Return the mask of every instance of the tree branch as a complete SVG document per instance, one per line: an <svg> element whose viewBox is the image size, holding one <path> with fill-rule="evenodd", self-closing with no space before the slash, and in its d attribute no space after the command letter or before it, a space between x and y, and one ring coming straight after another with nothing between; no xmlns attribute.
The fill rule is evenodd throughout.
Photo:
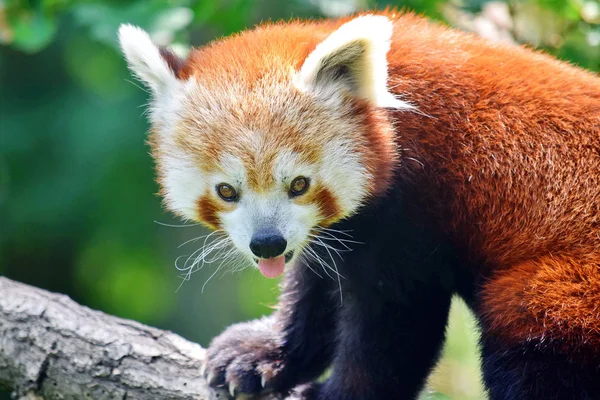
<svg viewBox="0 0 600 400"><path fill-rule="evenodd" d="M190 342L173 333L146 326L139 323L114 317L79 305L66 296L49 292L0 277L0 385L13 388L17 398L97 399L183 399L208 400L223 399L227 397L209 388L200 371L205 351L198 345Z"/></svg>

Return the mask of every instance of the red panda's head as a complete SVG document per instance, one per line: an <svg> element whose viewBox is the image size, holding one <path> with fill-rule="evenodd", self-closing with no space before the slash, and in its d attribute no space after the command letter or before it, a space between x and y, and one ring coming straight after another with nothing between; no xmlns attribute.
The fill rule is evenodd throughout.
<svg viewBox="0 0 600 400"><path fill-rule="evenodd" d="M385 191L396 160L394 134L385 108L406 109L409 105L394 97L387 89L387 54L393 27L392 22L384 16L365 15L343 23L302 24L298 23L266 25L193 51L185 61L156 47L144 31L124 24L119 32L121 46L132 71L152 89L153 97L150 107L153 153L157 163L160 183L166 206L177 214L226 232L237 249L256 262L264 276L279 276L285 264L298 256L310 241L314 230L331 224L354 213L369 197Z"/></svg>

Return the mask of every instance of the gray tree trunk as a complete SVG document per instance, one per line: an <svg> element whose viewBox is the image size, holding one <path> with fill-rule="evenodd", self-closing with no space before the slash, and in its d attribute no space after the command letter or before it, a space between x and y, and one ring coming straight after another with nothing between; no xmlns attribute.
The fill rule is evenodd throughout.
<svg viewBox="0 0 600 400"><path fill-rule="evenodd" d="M173 333L146 326L139 323L114 317L79 305L66 296L49 292L0 277L0 386L12 387L16 398L29 399L168 399L205 400L226 399L225 395L209 388L200 371L205 352L199 345L190 342Z"/></svg>

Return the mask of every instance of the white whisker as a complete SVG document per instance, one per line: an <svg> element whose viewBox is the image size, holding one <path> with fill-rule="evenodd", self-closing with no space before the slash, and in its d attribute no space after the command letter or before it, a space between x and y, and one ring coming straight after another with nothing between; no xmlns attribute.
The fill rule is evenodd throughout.
<svg viewBox="0 0 600 400"><path fill-rule="evenodd" d="M179 247L192 242L203 239L203 244L190 255L186 259L182 266L179 261L185 256L181 256L176 259L175 263L176 269L182 272L182 281L177 290L178 291L185 281L190 280L192 274L202 269L207 264L221 261L220 267L229 258L236 253L236 249L229 247L232 242L230 238L224 235L220 237L218 235L222 233L222 230L217 230L208 234L194 238L183 243ZM209 242L213 237L215 238Z"/></svg>
<svg viewBox="0 0 600 400"><path fill-rule="evenodd" d="M313 239L312 243L319 246L323 247L328 254L330 259L333 264L333 268L332 266L323 261L321 265L325 266L330 270L335 273L337 278L340 296L341 303L343 303L343 295L342 291L341 278L345 279L339 272L335 258L332 251L342 260L343 258L339 251L352 251L345 243L340 241L340 244L344 246L347 249L338 249L323 241L324 238L318 235L309 234ZM332 236L329 240L337 240L338 238L331 234L328 235ZM313 254L316 255L316 251L313 249L311 249ZM340 233L343 231L339 231Z"/></svg>
<svg viewBox="0 0 600 400"><path fill-rule="evenodd" d="M312 267L310 264L311 260L308 256L309 256L313 257L311 258L316 260L316 258L308 251L313 249L305 248L306 252L305 254L304 252L300 254L300 257L306 266L314 273L323 280L323 276L320 274L314 269Z"/></svg>
<svg viewBox="0 0 600 400"><path fill-rule="evenodd" d="M332 250L333 248L336 252L343 251L352 251L352 247L351 249L347 244L342 241L339 241L338 238L325 237L317 235L311 234L307 235L316 240L317 240L321 241L320 245L325 246L329 246ZM344 248L342 249L338 249L325 242L322 242L322 240L336 241L340 243Z"/></svg>
<svg viewBox="0 0 600 400"><path fill-rule="evenodd" d="M325 273L329 278L334 279L334 277L328 271L333 269L322 259L315 250L309 246L304 249L312 256L314 260L318 262Z"/></svg>
<svg viewBox="0 0 600 400"><path fill-rule="evenodd" d="M364 242L360 242L355 240L343 238L340 238L336 236L332 233L327 231L317 231L321 234L324 234L328 236L324 237L321 238L331 238L342 242L360 244L364 244Z"/></svg>
<svg viewBox="0 0 600 400"><path fill-rule="evenodd" d="M200 225L199 223L189 224L183 224L177 225L173 224L169 224L154 220L153 222L159 225L163 226L176 228L191 227L195 226Z"/></svg>
<svg viewBox="0 0 600 400"><path fill-rule="evenodd" d="M353 238L353 236L347 232L353 232L350 230L337 230L335 229L318 226L319 227L313 228L318 231L328 232L339 233L348 237Z"/></svg>
<svg viewBox="0 0 600 400"><path fill-rule="evenodd" d="M215 270L209 277L203 285L201 289L201 293L203 294L205 288L208 283L218 272L227 259L229 257L226 257L219 265ZM233 251L234 249L230 250Z"/></svg>
<svg viewBox="0 0 600 400"><path fill-rule="evenodd" d="M125 79L126 82L130 83L139 89L145 92L146 93L151 95L152 94L149 90L144 87L139 85L135 82L128 79ZM144 82L142 81L141 81L139 82Z"/></svg>
<svg viewBox="0 0 600 400"><path fill-rule="evenodd" d="M180 248L190 243L195 241L200 240L215 233L216 232L223 232L219 230L220 231L215 231L210 233L206 235L199 236L188 240L179 245L178 248Z"/></svg>

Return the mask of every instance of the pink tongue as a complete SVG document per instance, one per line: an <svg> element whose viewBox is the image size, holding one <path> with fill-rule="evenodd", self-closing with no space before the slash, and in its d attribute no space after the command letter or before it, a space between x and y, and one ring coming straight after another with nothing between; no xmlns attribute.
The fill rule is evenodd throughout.
<svg viewBox="0 0 600 400"><path fill-rule="evenodd" d="M282 274L284 270L285 264L285 258L284 255L273 258L267 259L259 259L258 266L260 271L265 277L270 278L275 278Z"/></svg>

